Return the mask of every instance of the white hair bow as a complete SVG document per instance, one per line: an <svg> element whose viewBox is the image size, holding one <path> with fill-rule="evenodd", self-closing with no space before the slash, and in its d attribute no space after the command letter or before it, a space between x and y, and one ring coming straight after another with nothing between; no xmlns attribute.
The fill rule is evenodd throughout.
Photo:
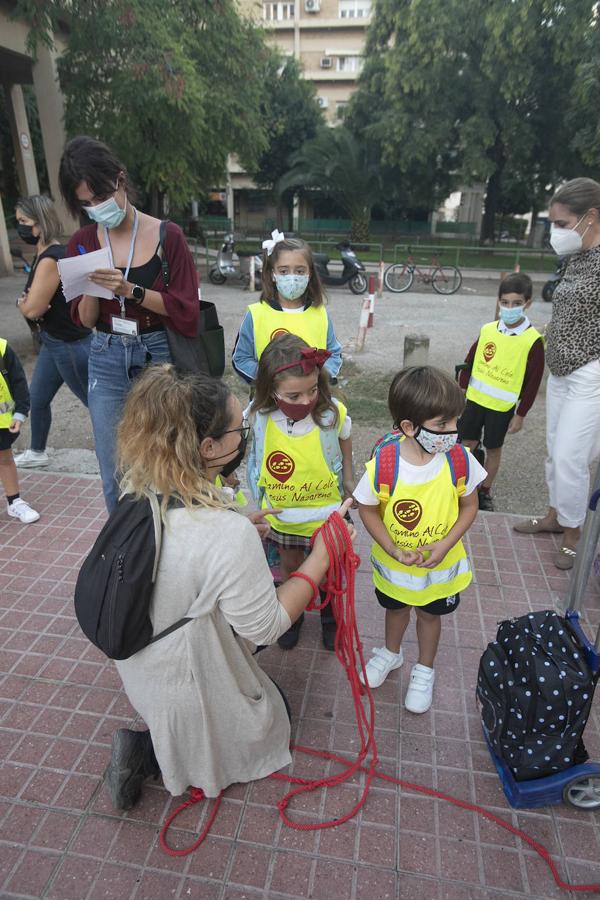
<svg viewBox="0 0 600 900"><path fill-rule="evenodd" d="M270 256L275 248L276 244L285 240L285 235L276 229L271 233L271 239L268 239L262 242L262 248L267 251L267 255Z"/></svg>

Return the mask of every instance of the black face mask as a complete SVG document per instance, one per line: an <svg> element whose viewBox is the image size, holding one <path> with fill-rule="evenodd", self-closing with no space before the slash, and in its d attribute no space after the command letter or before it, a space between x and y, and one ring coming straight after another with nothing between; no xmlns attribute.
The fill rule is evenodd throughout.
<svg viewBox="0 0 600 900"><path fill-rule="evenodd" d="M30 245L34 245L38 243L38 236L33 235L33 226L22 224L17 224L17 231L19 236L24 242Z"/></svg>
<svg viewBox="0 0 600 900"><path fill-rule="evenodd" d="M240 443L235 457L224 465L220 473L222 477L226 477L233 473L237 469L244 459L246 452L247 442L247 438L240 437Z"/></svg>

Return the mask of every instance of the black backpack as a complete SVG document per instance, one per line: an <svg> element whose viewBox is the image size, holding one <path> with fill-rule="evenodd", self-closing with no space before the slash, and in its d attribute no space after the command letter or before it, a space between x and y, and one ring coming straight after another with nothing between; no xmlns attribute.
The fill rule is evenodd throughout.
<svg viewBox="0 0 600 900"><path fill-rule="evenodd" d="M589 715L597 676L593 673L579 640L564 618L552 611L546 610L500 622L495 641L490 643L481 658L478 675L477 694L484 726L495 753L507 764L517 782L555 774L589 758L581 739Z"/></svg>
<svg viewBox="0 0 600 900"><path fill-rule="evenodd" d="M130 495L123 496L101 531L79 572L75 590L75 611L80 627L89 640L111 659L126 659L188 622L189 618L182 618L153 638L149 608L160 555L162 528L158 498L152 493L137 501Z"/></svg>

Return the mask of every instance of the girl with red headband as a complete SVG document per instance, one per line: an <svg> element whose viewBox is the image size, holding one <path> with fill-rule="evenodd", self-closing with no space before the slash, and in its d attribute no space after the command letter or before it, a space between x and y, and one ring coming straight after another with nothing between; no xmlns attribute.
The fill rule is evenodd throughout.
<svg viewBox="0 0 600 900"><path fill-rule="evenodd" d="M266 348L259 362L254 400L250 408L252 424L252 442L247 466L248 486L259 508L278 508L278 516L268 516L272 540L278 545L284 582L301 564L310 545L310 537L353 490L351 424L345 405L331 396L328 374L323 367L330 355L327 350L312 348L297 335L287 334L276 338ZM324 646L330 650L334 649L335 623L327 607L321 614ZM302 622L301 618L277 641L283 649L291 649L297 643Z"/></svg>

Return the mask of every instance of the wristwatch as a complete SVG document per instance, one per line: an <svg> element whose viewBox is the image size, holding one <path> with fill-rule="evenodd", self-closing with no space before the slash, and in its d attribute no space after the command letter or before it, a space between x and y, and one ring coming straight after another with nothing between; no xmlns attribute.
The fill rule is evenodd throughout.
<svg viewBox="0 0 600 900"><path fill-rule="evenodd" d="M145 287L133 285L132 290L132 299L135 301L136 305L140 305L144 301L146 291Z"/></svg>

